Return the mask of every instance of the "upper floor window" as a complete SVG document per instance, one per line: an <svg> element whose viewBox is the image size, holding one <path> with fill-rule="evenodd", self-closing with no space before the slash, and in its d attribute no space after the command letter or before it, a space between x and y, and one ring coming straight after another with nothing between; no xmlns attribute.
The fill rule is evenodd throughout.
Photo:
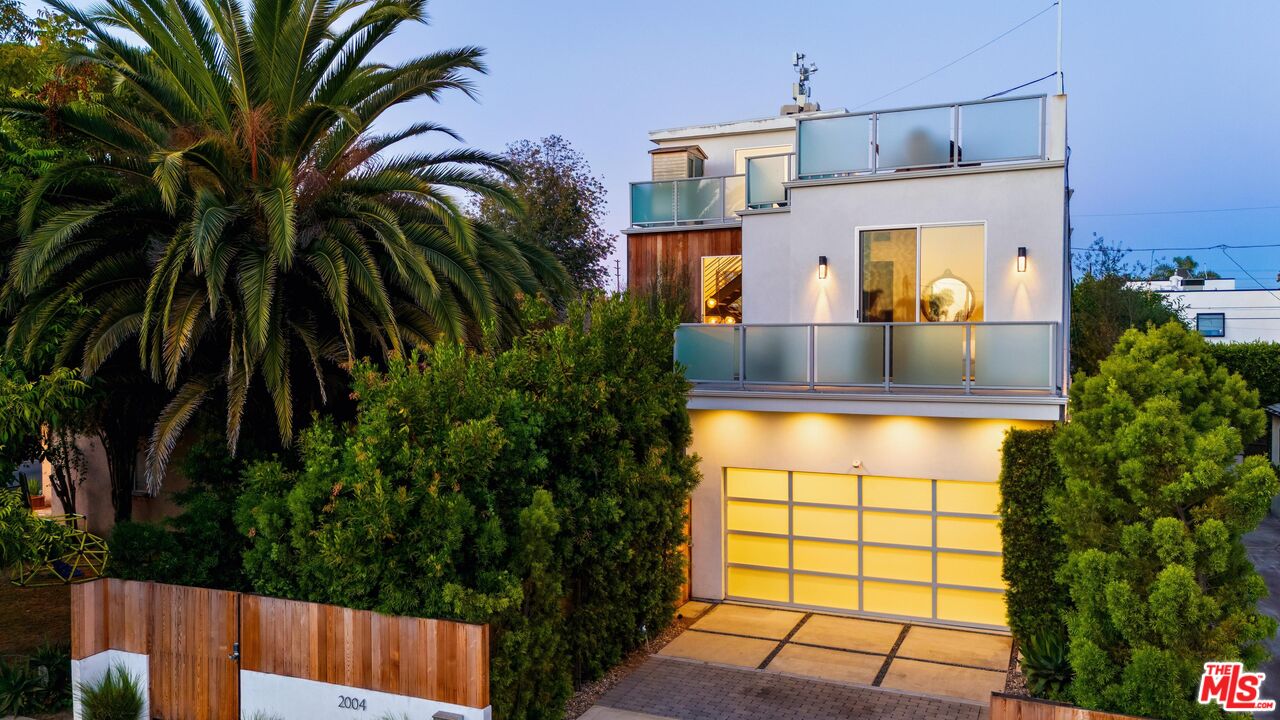
<svg viewBox="0 0 1280 720"><path fill-rule="evenodd" d="M982 321L984 316L985 274L985 227L979 224L966 225L949 225L863 230L859 235L861 266L861 319L865 322L947 322Z"/></svg>
<svg viewBox="0 0 1280 720"><path fill-rule="evenodd" d="M1200 334L1206 337L1225 337L1225 313L1198 313L1196 316L1196 327Z"/></svg>
<svg viewBox="0 0 1280 720"><path fill-rule="evenodd" d="M702 306L701 311L703 323L716 323L733 324L742 322L742 255L732 255L730 256L708 256L702 258L701 287Z"/></svg>

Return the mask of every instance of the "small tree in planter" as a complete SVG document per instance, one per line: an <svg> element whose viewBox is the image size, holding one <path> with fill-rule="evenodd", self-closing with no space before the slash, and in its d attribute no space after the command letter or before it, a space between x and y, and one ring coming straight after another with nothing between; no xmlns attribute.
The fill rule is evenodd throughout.
<svg viewBox="0 0 1280 720"><path fill-rule="evenodd" d="M1277 624L1257 611L1255 602L1266 594L1265 584L1246 558L1240 537L1259 523L1280 486L1268 461L1256 456L1237 461L1245 442L1263 433L1266 422L1255 391L1216 363L1202 337L1173 322L1147 332L1127 331L1094 376L1078 379L1070 393L1071 422L1061 429L1054 446L1066 483L1051 505L1070 553L1062 574L1075 608L1068 615L1071 663L1076 674L1071 693L1075 701L1087 707L1170 719L1222 716L1219 708L1197 704L1194 694L1204 661L1240 660L1252 668L1266 658L1262 641L1273 634Z"/></svg>

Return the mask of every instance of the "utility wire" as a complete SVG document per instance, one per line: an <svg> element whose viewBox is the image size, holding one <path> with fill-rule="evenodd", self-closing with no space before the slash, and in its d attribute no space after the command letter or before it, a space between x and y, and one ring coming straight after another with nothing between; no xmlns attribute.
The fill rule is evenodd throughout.
<svg viewBox="0 0 1280 720"><path fill-rule="evenodd" d="M1112 213L1072 213L1078 217L1107 217L1130 216L1163 215L1193 214L1271 210L1280 209L1280 205L1265 205L1261 206L1253 206L1226 208L1198 209L1153 211L1116 212Z"/></svg>
<svg viewBox="0 0 1280 720"><path fill-rule="evenodd" d="M875 98L855 107L854 110L860 109L915 85L943 71L975 54L1031 22L1058 5L1058 1L1056 0L1047 7L1018 24L993 38L982 45L946 64L896 89Z"/></svg>
<svg viewBox="0 0 1280 720"><path fill-rule="evenodd" d="M1226 246L1222 246L1222 251L1225 256L1261 288L1266 290L1270 295L1280 301L1280 295L1269 289L1255 277L1229 254L1226 249Z"/></svg>
<svg viewBox="0 0 1280 720"><path fill-rule="evenodd" d="M983 99L991 99L1002 96L1014 91L1056 76L1058 71L1054 71L1037 79L1008 89L985 97Z"/></svg>
<svg viewBox="0 0 1280 720"><path fill-rule="evenodd" d="M1183 246L1171 247L1139 248L1115 248L1115 251L1126 253L1168 251L1199 250L1211 250L1269 248L1280 247L1280 243L1268 243L1266 244L1234 245L1219 244L1210 246L1190 247ZM1088 252L1091 248L1078 246L1071 248L1071 252Z"/></svg>

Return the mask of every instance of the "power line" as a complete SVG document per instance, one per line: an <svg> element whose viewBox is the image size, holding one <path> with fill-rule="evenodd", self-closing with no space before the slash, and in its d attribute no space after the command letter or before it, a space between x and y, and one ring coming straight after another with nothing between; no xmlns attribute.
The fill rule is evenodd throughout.
<svg viewBox="0 0 1280 720"><path fill-rule="evenodd" d="M915 85L966 59L1033 21L1058 5L1058 1L1056 0L1047 7L1025 20L958 58L896 89L875 98L855 107L854 110L860 109Z"/></svg>
<svg viewBox="0 0 1280 720"><path fill-rule="evenodd" d="M1265 288L1265 286L1227 252L1225 246L1223 246L1222 251L1225 256L1252 280L1261 287L1267 290L1268 293L1279 301L1280 301L1280 295L1278 295L1272 290Z"/></svg>
<svg viewBox="0 0 1280 720"><path fill-rule="evenodd" d="M1055 71L1037 79L1008 89L982 98L985 100L1002 96L1014 91L1040 82L1055 76L1059 73Z"/></svg>
<svg viewBox="0 0 1280 720"><path fill-rule="evenodd" d="M1141 253L1171 251L1202 250L1272 248L1280 247L1280 243L1268 243L1266 244L1234 245L1220 244L1216 245L1195 247L1189 246L1143 248L1115 248L1111 251L1127 253ZM1089 252L1091 247L1072 247L1071 252Z"/></svg>
<svg viewBox="0 0 1280 720"><path fill-rule="evenodd" d="M1280 209L1280 205L1265 205L1263 206L1255 206L1226 208L1148 211L1121 212L1107 213L1072 213L1078 217L1107 217L1130 216L1163 215L1194 214L1270 210Z"/></svg>

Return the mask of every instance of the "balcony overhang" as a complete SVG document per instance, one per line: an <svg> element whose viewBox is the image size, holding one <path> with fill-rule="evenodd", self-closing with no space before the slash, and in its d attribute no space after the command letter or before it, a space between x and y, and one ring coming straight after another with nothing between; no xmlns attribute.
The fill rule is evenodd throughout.
<svg viewBox="0 0 1280 720"><path fill-rule="evenodd" d="M868 393L747 390L718 390L698 387L688 392L687 409L692 410L731 410L763 412L956 418L965 419L999 419L1056 422L1063 418L1067 402L1065 397L1054 395L953 395L894 393Z"/></svg>
<svg viewBox="0 0 1280 720"><path fill-rule="evenodd" d="M662 234L696 232L706 230L741 229L741 220L734 219L721 222L712 222L700 224L676 224L641 226L631 226L620 231L624 235Z"/></svg>

